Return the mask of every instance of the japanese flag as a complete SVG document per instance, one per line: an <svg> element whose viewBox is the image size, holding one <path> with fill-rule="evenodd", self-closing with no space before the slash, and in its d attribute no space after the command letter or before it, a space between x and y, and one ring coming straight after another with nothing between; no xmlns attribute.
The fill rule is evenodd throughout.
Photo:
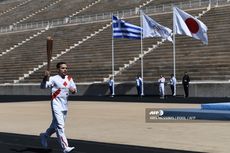
<svg viewBox="0 0 230 153"><path fill-rule="evenodd" d="M207 32L208 28L207 27L204 23L199 20L195 18L189 14L181 10L176 7L173 8L174 18L174 24L175 34L177 34L186 35L202 41L204 44L208 44L208 39Z"/></svg>

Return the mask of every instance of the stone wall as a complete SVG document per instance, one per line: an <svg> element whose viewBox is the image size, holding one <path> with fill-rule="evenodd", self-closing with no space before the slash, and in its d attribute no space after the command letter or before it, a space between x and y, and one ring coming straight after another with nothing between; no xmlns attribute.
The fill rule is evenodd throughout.
<svg viewBox="0 0 230 153"><path fill-rule="evenodd" d="M229 97L230 95L230 83L191 83L190 86L190 97ZM50 93L51 92L47 89L44 90L39 88L38 84L29 85L25 84L23 85L0 85L0 95L49 95ZM108 85L106 84L100 83L96 83L94 84L89 84L91 85L83 84L78 84L77 86L79 91L77 95L82 96L101 96L108 95L109 93ZM116 84L115 89L116 96L117 95L137 95L135 83L119 83L121 84ZM145 86L144 91L145 95L152 96L150 95L157 96L158 94L158 87L157 83L145 83ZM183 88L181 84L177 84L177 95L179 96L183 96L184 94ZM166 95L170 95L171 93L170 86L166 84Z"/></svg>

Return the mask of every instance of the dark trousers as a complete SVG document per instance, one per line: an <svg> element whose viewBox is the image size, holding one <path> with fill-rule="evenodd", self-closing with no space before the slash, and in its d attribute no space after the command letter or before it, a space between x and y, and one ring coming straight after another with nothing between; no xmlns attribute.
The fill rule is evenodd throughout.
<svg viewBox="0 0 230 153"><path fill-rule="evenodd" d="M141 86L136 86L137 90L138 97L139 96L141 96Z"/></svg>
<svg viewBox="0 0 230 153"><path fill-rule="evenodd" d="M184 86L185 97L188 97L189 95L189 85L187 84L182 85Z"/></svg>
<svg viewBox="0 0 230 153"><path fill-rule="evenodd" d="M110 91L110 95L113 95L113 86L109 86Z"/></svg>
<svg viewBox="0 0 230 153"><path fill-rule="evenodd" d="M172 85L170 85L171 89L172 95L173 96L175 92L174 90L174 86Z"/></svg>

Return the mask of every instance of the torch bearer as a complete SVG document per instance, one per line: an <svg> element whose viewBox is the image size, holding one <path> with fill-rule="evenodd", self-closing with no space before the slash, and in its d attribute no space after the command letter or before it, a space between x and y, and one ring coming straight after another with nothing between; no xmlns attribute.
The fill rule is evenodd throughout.
<svg viewBox="0 0 230 153"><path fill-rule="evenodd" d="M53 39L49 36L48 38L47 36L47 71L51 72L50 71L50 65L52 54L53 43Z"/></svg>

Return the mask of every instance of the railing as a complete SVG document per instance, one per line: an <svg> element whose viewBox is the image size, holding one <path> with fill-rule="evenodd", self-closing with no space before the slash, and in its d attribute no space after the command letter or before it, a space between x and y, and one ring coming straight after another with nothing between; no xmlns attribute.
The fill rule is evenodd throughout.
<svg viewBox="0 0 230 153"><path fill-rule="evenodd" d="M111 19L112 15L115 15L120 17L127 18L135 16L137 16L138 8L134 9L132 9L120 11L103 13L99 14L92 15L76 16L71 18L57 19L49 21L42 21L29 23L19 24L16 26L11 25L9 26L4 27L0 27L0 33L4 33L11 32L27 30L34 29L42 29L47 27L48 26L56 27L65 25L70 24L78 24L89 23L98 22ZM148 14L162 13L167 12L171 12L173 6L176 6L182 9L201 8L211 5L211 7L215 6L224 5L229 3L229 0L191 0L189 1L171 4L165 4L154 6L150 6L142 8L145 13Z"/></svg>
<svg viewBox="0 0 230 153"><path fill-rule="evenodd" d="M3 4L8 4L14 2L18 2L22 1L23 2L25 0L7 0L9 1L4 1L0 3L0 5Z"/></svg>

